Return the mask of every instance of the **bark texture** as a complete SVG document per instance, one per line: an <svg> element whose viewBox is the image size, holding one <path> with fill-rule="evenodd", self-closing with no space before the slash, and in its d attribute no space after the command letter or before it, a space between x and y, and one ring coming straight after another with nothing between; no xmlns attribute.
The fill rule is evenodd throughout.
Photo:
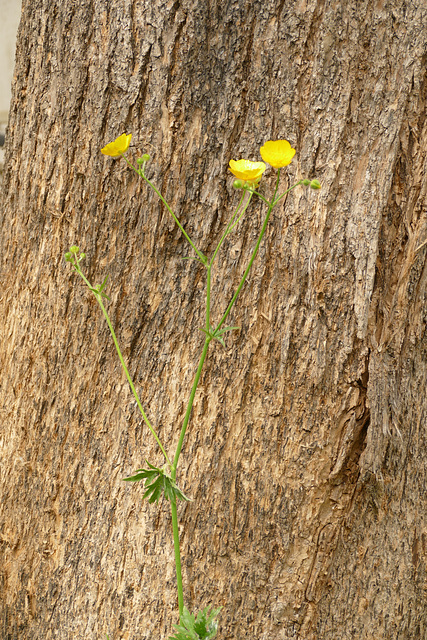
<svg viewBox="0 0 427 640"><path fill-rule="evenodd" d="M139 416L97 305L65 262L62 255L75 243L87 252L88 277L96 284L109 274L110 309L119 340L148 413L173 452L202 343L204 268L181 258L189 254L184 240L163 207L123 161L102 157L99 148L123 132L134 133L130 155L152 154L149 172L203 252L211 252L237 199L227 167L230 158L259 159L258 148L267 139L287 138L298 151L288 173L290 183L302 177L319 178L322 191L295 190L273 215L258 258L230 321L242 329L210 352L185 443L178 483L195 501L179 507L186 606L223 606L219 639L331 640L427 639L427 462L427 344L426 325L427 245L418 249L427 238L426 5L418 0L281 1L183 0L24 0L18 42L1 211L0 564L0 630L4 640L99 639L166 639L177 619L171 524L168 507L142 503L142 486L129 486L120 480L145 462L163 462ZM219 318L237 285L266 209L256 201L218 261L213 286L213 318ZM274 186L273 170L262 180L266 193Z"/></svg>

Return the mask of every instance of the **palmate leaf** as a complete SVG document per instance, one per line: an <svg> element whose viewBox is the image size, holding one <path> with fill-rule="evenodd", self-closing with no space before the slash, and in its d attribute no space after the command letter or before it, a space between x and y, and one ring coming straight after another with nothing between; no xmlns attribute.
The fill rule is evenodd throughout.
<svg viewBox="0 0 427 640"><path fill-rule="evenodd" d="M218 624L216 619L221 609L212 609L209 613L209 606L197 614L197 618L184 607L183 612L180 618L180 625L174 625L176 631L174 636L169 637L169 640L209 640L215 637L217 632Z"/></svg>
<svg viewBox="0 0 427 640"><path fill-rule="evenodd" d="M167 472L165 468L157 468L146 461L149 469L137 469L134 475L124 478L123 481L134 482L145 480L145 486L146 490L142 498L147 498L150 503L157 502L163 494L166 499L170 501L178 500L191 501L191 498L187 497L179 488Z"/></svg>

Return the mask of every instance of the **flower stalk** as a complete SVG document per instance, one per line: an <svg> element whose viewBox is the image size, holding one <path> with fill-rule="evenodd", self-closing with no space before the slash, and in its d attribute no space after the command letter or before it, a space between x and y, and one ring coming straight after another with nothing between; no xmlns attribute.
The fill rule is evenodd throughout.
<svg viewBox="0 0 427 640"><path fill-rule="evenodd" d="M170 501L177 585L178 604L181 626L176 626L178 633L170 640L188 638L187 630L201 629L204 625L206 633L202 638L213 638L216 633L217 625L215 619L220 611L204 609L196 618L184 607L184 597L177 506L177 500L189 500L176 484L178 466L191 416L195 398L211 342L215 340L224 346L225 333L239 328L224 326L245 283L258 252L274 208L286 194L299 185L309 186L314 190L320 189L320 183L316 180L302 179L278 196L281 169L291 163L296 151L286 140L268 141L259 149L264 162L254 162L247 160L230 160L229 169L236 178L234 185L236 189L242 189L241 198L225 229L210 259L198 249L161 193L145 173L146 164L151 157L147 154L138 159L136 168L125 156L131 142L132 135L123 134L101 149L102 154L116 158L122 156L128 165L156 194L176 223L181 232L197 256L196 260L206 267L206 306L204 327L200 330L206 335L189 396L174 455L168 455L166 447L162 442L144 410L123 357L110 319L102 299L109 299L105 291L107 278L99 285L93 287L81 270L80 263L86 256L74 245L65 256L97 300L108 326L119 358L143 419L154 438L166 461L165 467L159 468L147 462L148 467L136 471L134 475L123 479L130 482L145 481L145 497L151 502L157 501L163 496ZM268 207L255 246L250 254L247 266L232 298L215 327L211 325L212 292L212 274L215 260L226 239L235 229L246 213L253 196L259 197ZM278 171L273 195L269 201L259 190L259 184L266 167L266 162Z"/></svg>

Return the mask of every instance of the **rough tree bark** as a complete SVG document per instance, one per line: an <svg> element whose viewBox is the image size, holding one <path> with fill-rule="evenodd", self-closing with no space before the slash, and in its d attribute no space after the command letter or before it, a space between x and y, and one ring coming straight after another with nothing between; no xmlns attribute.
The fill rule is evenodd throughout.
<svg viewBox="0 0 427 640"><path fill-rule="evenodd" d="M196 263L180 260L189 250L162 206L124 162L102 157L99 148L123 132L134 133L130 155L151 152L150 172L202 250L211 251L237 198L227 166L231 158L259 159L258 148L267 139L288 138L298 151L288 173L291 182L302 177L319 178L323 191L296 190L274 213L260 255L231 319L242 331L227 338L227 349L212 348L197 397L178 481L195 502L180 506L184 583L187 607L223 606L219 638L271 640L408 639L427 638L426 571L427 552L426 491L426 281L426 203L427 146L426 5L418 0L281 1L119 0L24 0L19 30L1 214L1 426L0 505L1 579L0 626L3 639L103 638L130 639L166 638L176 620L176 596L169 508L142 504L142 487L126 485L120 480L145 461L162 462L139 416L97 306L64 261L63 254L75 242L88 253L89 277L96 282L110 274L111 314L146 409L173 451L203 337L203 272ZM213 314L220 314L238 281L265 209L254 202L238 233L229 241L215 272ZM266 191L274 185L272 170L262 179Z"/></svg>

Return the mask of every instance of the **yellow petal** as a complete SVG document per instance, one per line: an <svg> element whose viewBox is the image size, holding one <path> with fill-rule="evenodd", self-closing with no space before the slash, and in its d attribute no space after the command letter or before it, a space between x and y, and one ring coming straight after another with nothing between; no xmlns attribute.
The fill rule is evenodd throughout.
<svg viewBox="0 0 427 640"><path fill-rule="evenodd" d="M231 159L229 163L229 168L232 173L239 179L248 182L253 182L258 180L262 175L266 168L266 165L262 162L252 162L248 160L242 160L244 159L236 161Z"/></svg>
<svg viewBox="0 0 427 640"><path fill-rule="evenodd" d="M292 148L289 142L285 140L279 140L275 141L267 141L260 150L263 160L275 168L281 168L290 164L296 152L296 150Z"/></svg>
<svg viewBox="0 0 427 640"><path fill-rule="evenodd" d="M127 151L131 142L132 134L127 135L123 134L112 142L108 144L101 149L101 153L108 156L115 157L119 156Z"/></svg>

